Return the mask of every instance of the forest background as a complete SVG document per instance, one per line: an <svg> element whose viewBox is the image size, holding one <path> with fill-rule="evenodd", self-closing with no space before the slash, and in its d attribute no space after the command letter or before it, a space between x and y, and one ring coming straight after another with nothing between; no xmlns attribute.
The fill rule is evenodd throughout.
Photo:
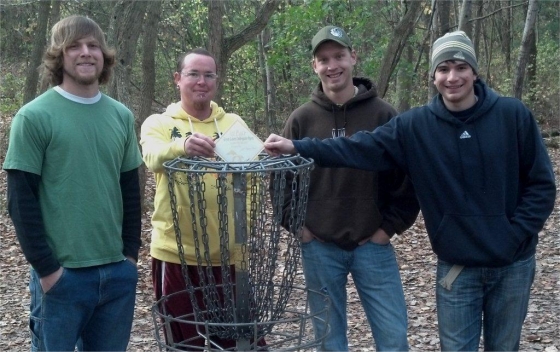
<svg viewBox="0 0 560 352"><path fill-rule="evenodd" d="M21 106L48 88L41 81L37 70L50 35L50 29L59 19L71 14L91 16L106 32L108 42L117 49L118 61L113 82L104 88L106 93L120 100L135 113L139 126L145 118L180 98L172 79L178 55L196 47L206 47L216 56L218 63L219 89L217 101L227 110L241 115L252 129L262 138L273 132L278 132L291 112L308 99L318 80L311 67L310 41L313 35L324 25L335 24L346 30L358 55L355 75L369 77L376 83L380 96L402 111L426 103L435 92L428 74L431 43L446 32L459 29L464 30L473 40L478 57L480 76L500 94L521 98L533 111L542 129L548 133L559 131L560 91L560 2L541 0L464 0L399 1L369 0L250 0L228 1L190 0L140 1L71 1L3 0L0 4L1 131L7 133L9 120ZM7 137L0 144L0 156L5 150Z"/></svg>
<svg viewBox="0 0 560 352"><path fill-rule="evenodd" d="M134 112L138 128L149 114L163 111L167 105L180 99L172 79L178 56L191 48L205 47L215 55L218 64L219 86L217 101L225 110L241 115L252 130L263 140L271 133L278 133L291 112L307 100L319 81L311 67L311 38L322 26L334 24L346 30L358 55L355 75L369 77L377 84L379 95L401 111L426 103L436 93L428 74L431 43L446 32L458 29L464 30L473 40L478 57L479 75L499 94L519 97L534 113L550 151L558 174L557 153L560 122L560 0L433 0L429 1L365 0L246 0L225 1L203 0L116 1L2 0L0 4L0 165L5 157L11 120L19 108L47 89L37 70L50 35L50 29L58 20L71 14L85 15L94 19L105 31L109 44L117 49L117 64L112 82L103 88L104 92L122 102ZM558 223L548 223L548 228L555 236L549 243L553 248L544 248L542 255L554 267L541 283L555 299L538 310L548 310L548 318L537 317L546 325L527 332L524 341L543 343L543 347L560 346L557 328L547 328L548 324L558 323L558 275ZM2 271L23 281L26 267L21 257L6 210L5 173L0 172L0 231L2 235ZM152 205L151 176L142 169L145 192L145 243L149 241L149 215ZM14 286L3 278L0 328L10 326L6 308L14 302L4 294ZM423 241L422 251L430 262L429 244ZM20 269L14 273L11 267L16 257ZM19 314L26 314L24 304L18 304ZM419 218L417 231L425 235ZM428 333L426 349L434 340Z"/></svg>

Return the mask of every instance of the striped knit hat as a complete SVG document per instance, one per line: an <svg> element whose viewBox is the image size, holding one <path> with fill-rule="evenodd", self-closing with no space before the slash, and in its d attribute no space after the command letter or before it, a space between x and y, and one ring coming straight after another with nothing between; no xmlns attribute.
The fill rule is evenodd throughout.
<svg viewBox="0 0 560 352"><path fill-rule="evenodd" d="M437 66L443 62L455 60L467 62L472 68L475 74L478 70L477 60L473 44L469 37L462 31L455 31L446 34L435 41L432 47L431 64L431 73L433 78Z"/></svg>

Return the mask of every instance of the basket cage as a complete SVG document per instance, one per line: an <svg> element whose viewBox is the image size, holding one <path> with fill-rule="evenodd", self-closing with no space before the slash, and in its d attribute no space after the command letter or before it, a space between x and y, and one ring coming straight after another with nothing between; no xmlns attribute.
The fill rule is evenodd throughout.
<svg viewBox="0 0 560 352"><path fill-rule="evenodd" d="M191 302L194 313L188 317L170 317L182 321L187 321L199 325L205 334L225 339L258 341L272 332L274 326L283 321L297 271L300 255L299 235L305 216L310 174L314 161L297 156L270 157L262 153L257 160L249 162L228 162L198 157L190 158L179 158L163 163L167 173L174 229L183 276L186 284L185 295ZM159 317L168 316L163 301L153 307ZM188 273L188 266L196 268L200 282L193 284ZM218 281L211 268L220 267L222 281ZM184 218L190 219L191 224L185 224Z"/></svg>

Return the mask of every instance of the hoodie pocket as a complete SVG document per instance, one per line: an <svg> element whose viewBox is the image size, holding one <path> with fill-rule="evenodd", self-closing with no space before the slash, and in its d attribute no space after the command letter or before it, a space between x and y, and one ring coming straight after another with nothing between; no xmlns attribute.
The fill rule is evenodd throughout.
<svg viewBox="0 0 560 352"><path fill-rule="evenodd" d="M511 225L504 214L489 216L473 215L469 216L450 214L446 214L443 219L432 241L432 246L434 251L440 259L450 263L468 266L480 266L497 267L510 264L514 261L514 257L520 244Z"/></svg>

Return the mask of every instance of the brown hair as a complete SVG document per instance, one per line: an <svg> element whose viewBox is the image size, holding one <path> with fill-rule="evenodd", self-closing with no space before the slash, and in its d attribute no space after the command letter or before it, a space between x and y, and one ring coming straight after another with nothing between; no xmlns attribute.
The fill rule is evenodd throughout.
<svg viewBox="0 0 560 352"><path fill-rule="evenodd" d="M185 57L191 54L195 54L207 56L212 58L216 65L217 69L217 65L215 57L207 50L203 48L196 48L187 52L180 56L177 62L177 71L175 71L179 73L182 71Z"/></svg>
<svg viewBox="0 0 560 352"><path fill-rule="evenodd" d="M109 82L112 73L112 69L115 64L115 49L109 48L106 43L104 33L96 22L89 18L77 15L72 15L61 20L54 25L52 29L51 41L43 57L42 71L43 80L47 80L53 86L63 83L63 55L66 48L75 41L88 36L93 36L98 42L104 58L103 68L100 76L98 80L99 84L105 84Z"/></svg>

